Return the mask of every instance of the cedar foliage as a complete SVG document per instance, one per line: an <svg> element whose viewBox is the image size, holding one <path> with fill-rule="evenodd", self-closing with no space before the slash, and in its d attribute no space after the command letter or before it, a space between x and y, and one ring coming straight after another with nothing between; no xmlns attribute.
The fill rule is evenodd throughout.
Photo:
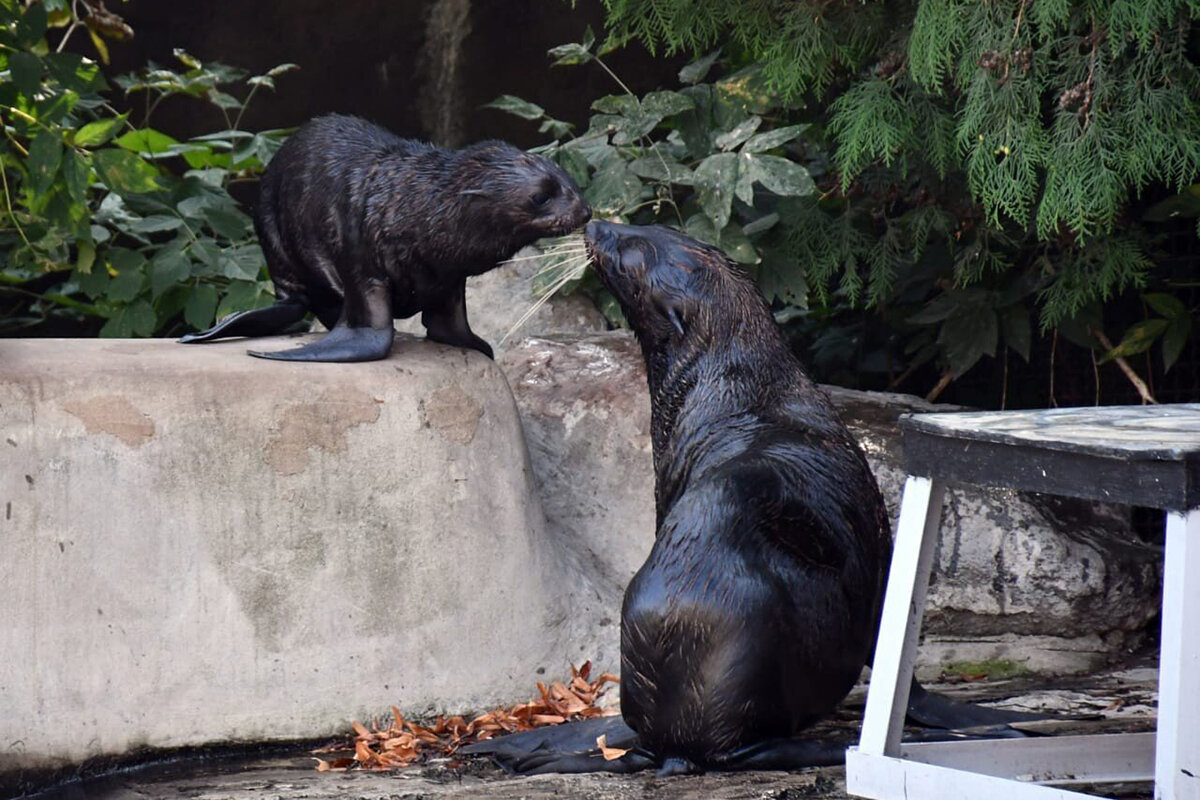
<svg viewBox="0 0 1200 800"><path fill-rule="evenodd" d="M935 338L908 347L915 360L935 357L956 376L1004 343L1029 360L1028 306L1035 306L1043 332L1074 323L1084 340L1101 304L1130 289L1171 291L1171 282L1156 273L1156 230L1130 208L1145 194L1179 193L1177 207L1196 217L1200 172L1200 78L1196 62L1200 0L798 0L794 2L719 0L605 0L611 46L639 42L655 53L701 52L718 46L732 59L756 63L781 101L781 115L822 123L833 171L820 196L788 200L783 245L797 261L798 276L826 303L834 292L854 305L881 308L897 302L930 259L950 262L948 278L925 296L926 304L908 323L942 323ZM1162 351L1168 369L1193 327L1180 315L1152 329L1176 331ZM1109 357L1141 352L1155 341L1139 327Z"/></svg>

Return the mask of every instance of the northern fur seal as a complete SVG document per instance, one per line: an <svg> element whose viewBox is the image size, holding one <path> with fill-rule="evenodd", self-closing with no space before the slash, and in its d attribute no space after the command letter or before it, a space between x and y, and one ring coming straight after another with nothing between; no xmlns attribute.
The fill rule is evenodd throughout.
<svg viewBox="0 0 1200 800"><path fill-rule="evenodd" d="M572 179L548 158L524 152L502 141L486 141L455 151L399 137L359 118L331 115L309 121L287 140L264 173L254 222L278 298L273 306L232 315L208 330L181 337L180 342L195 343L233 336L259 336L282 332L311 310L331 332L313 344L280 352L248 352L262 358L305 361L363 361L384 358L391 349L394 319L420 314L430 340L478 350L491 358L493 349L469 329L465 304L466 277L483 273L536 239L568 233L587 221L591 212Z"/></svg>
<svg viewBox="0 0 1200 800"><path fill-rule="evenodd" d="M652 438L656 483L657 534L650 555L625 590L621 623L621 708L623 719L579 723L577 732L530 732L470 747L465 752L488 752L518 772L630 771L656 765L662 775L713 769L784 769L842 762L844 744L795 737L837 707L853 686L873 652L891 546L886 507L864 456L826 395L813 383L789 348L759 290L720 251L668 228L628 226L592 221L585 235L599 278L619 302L643 349L652 404ZM924 724L944 728L992 726L1030 716L958 704L913 685L908 715ZM606 762L585 752L603 732L610 746L633 749L621 759Z"/></svg>

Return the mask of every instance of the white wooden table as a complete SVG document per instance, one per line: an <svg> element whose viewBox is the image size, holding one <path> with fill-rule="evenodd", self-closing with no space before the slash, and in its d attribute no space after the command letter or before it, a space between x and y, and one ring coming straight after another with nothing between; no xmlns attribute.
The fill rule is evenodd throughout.
<svg viewBox="0 0 1200 800"><path fill-rule="evenodd" d="M847 789L850 794L880 800L1077 800L1088 796L1062 787L1069 784L1154 781L1156 800L1200 800L1200 404L1185 405L1059 409L1042 411L924 414L902 418L907 477L859 746L847 749ZM901 744L901 736L946 481L1004 487L1167 509L1157 733L1116 734Z"/></svg>

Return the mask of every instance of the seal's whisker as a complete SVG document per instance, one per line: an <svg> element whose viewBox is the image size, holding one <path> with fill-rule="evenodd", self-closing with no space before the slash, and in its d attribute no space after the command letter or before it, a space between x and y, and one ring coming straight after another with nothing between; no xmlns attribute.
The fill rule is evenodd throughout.
<svg viewBox="0 0 1200 800"><path fill-rule="evenodd" d="M576 257L544 267L534 278L550 273L557 269L562 269L562 273L554 276L550 285L522 315L512 327L504 334L499 343L501 345L534 316L540 308L569 283L582 277L591 261L590 256L586 255L580 257Z"/></svg>
<svg viewBox="0 0 1200 800"><path fill-rule="evenodd" d="M506 260L500 263L514 263L539 260L559 255L570 254L582 254L586 253L586 248L582 247L572 247L568 248L564 247L559 249L548 248L542 252L531 255L514 257Z"/></svg>

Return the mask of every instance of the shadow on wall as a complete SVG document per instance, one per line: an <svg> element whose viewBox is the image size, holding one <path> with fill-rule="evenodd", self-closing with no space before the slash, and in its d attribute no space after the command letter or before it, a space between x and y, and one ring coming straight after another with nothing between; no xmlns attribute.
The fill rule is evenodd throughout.
<svg viewBox="0 0 1200 800"><path fill-rule="evenodd" d="M195 0L182 13L175 3L133 0L117 9L136 31L135 39L112 47L112 75L137 69L149 60L173 65L172 48L182 48L205 61L218 61L261 73L284 61L299 64L302 70L281 80L278 92L256 97L243 123L250 130L298 125L313 116L334 111L364 116L402 135L454 146L484 138L504 138L526 148L544 141L534 125L496 111L479 108L501 94L514 94L540 104L559 117L585 126L589 103L595 98L619 89L595 66L549 68L548 48L580 39L587 24L601 31L604 11L598 0L581 0L574 9L564 0L506 0L502 3L473 0L367 0L332 4L322 0L264 0L232 6L223 0ZM677 68L688 59L653 59L639 46L612 55L608 60L636 93L674 85ZM180 137L212 131L221 121L197 118L195 104L176 97L155 112L155 126ZM140 97L129 104L137 115ZM81 38L80 49L91 47Z"/></svg>

